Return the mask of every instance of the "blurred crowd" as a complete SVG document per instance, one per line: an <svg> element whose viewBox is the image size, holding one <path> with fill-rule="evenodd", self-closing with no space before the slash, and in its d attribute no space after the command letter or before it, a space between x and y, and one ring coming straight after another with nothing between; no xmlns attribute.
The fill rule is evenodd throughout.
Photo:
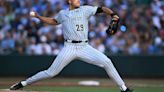
<svg viewBox="0 0 164 92"><path fill-rule="evenodd" d="M104 53L111 54L125 54L130 55L151 54L155 54L160 55L164 54L164 0L150 0L151 2L144 4L136 4L136 1L140 0L81 0L81 3L84 4L99 6L105 6L110 8L116 12L120 17L120 24L119 31L113 36L107 36L105 32L111 20L110 16L107 16L102 14L91 17L89 23L89 36L90 44L95 48ZM13 54L18 54L41 55L57 55L63 47L63 43L64 41L62 33L62 25L55 26L46 24L35 18L29 18L29 12L33 10L43 16L52 17L52 18L62 9L67 9L68 7L67 3L63 0L0 0L0 54L4 55Z"/></svg>

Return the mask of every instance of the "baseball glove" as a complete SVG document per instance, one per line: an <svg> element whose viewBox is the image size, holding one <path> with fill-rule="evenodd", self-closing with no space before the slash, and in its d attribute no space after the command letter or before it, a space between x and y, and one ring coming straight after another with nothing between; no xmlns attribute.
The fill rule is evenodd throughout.
<svg viewBox="0 0 164 92"><path fill-rule="evenodd" d="M109 26L107 30L106 31L107 35L114 35L117 31L119 24L119 20L116 20L112 19L112 21L111 21Z"/></svg>

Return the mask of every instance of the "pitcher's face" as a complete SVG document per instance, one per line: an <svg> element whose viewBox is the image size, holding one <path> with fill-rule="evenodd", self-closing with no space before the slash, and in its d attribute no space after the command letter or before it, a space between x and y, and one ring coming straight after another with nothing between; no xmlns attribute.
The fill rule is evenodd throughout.
<svg viewBox="0 0 164 92"><path fill-rule="evenodd" d="M69 4L73 6L74 7L80 7L80 0L69 0Z"/></svg>

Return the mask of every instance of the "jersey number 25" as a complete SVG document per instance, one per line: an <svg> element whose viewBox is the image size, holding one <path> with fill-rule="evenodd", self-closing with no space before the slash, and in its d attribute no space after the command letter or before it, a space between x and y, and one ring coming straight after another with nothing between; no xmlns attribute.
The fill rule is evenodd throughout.
<svg viewBox="0 0 164 92"><path fill-rule="evenodd" d="M76 30L79 31L84 31L84 27L83 24L79 25L77 23L76 28Z"/></svg>

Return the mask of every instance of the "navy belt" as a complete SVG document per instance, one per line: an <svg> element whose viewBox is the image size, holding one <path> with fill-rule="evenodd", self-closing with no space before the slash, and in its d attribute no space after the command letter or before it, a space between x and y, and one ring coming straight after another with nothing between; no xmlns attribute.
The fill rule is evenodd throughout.
<svg viewBox="0 0 164 92"><path fill-rule="evenodd" d="M83 42L87 43L88 41L89 40L84 41L80 41L70 40L65 40L66 42L75 43L79 43Z"/></svg>

